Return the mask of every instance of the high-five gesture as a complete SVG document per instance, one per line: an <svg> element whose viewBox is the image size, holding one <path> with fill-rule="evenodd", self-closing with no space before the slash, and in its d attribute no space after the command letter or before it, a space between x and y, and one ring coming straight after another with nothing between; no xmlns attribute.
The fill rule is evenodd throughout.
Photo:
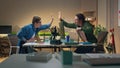
<svg viewBox="0 0 120 68"><path fill-rule="evenodd" d="M54 19L52 15L51 17L50 26L52 24Z"/></svg>
<svg viewBox="0 0 120 68"><path fill-rule="evenodd" d="M58 13L58 17L61 22L62 16L62 15L60 11Z"/></svg>

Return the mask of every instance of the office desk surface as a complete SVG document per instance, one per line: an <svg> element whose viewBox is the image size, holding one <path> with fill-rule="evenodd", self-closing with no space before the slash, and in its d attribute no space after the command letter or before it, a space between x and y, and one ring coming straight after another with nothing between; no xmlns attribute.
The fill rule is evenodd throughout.
<svg viewBox="0 0 120 68"><path fill-rule="evenodd" d="M45 63L39 62L31 62L26 60L26 55L22 54L15 54L11 56L10 57L0 64L0 68L62 68L62 66L60 62L54 58L53 58L49 61L47 63L43 62Z"/></svg>
<svg viewBox="0 0 120 68"><path fill-rule="evenodd" d="M51 60L45 63L46 62L42 63L44 62L34 62L26 61L26 55L24 54L15 54L11 56L10 57L0 64L0 68L120 68L120 65L116 65L102 66L92 66L84 62L77 60L78 61L73 61L73 64L71 65L62 65L60 61L58 60L53 56ZM79 57L80 57L80 55L76 56ZM84 58L84 55L83 56Z"/></svg>
<svg viewBox="0 0 120 68"><path fill-rule="evenodd" d="M69 43L69 45L63 44L65 43L58 45L56 45L44 42L42 43L30 42L23 44L23 46L27 46L40 47L65 47L69 46L73 47L86 46L93 46L94 47L98 45L94 43L92 44L74 44L70 45Z"/></svg>

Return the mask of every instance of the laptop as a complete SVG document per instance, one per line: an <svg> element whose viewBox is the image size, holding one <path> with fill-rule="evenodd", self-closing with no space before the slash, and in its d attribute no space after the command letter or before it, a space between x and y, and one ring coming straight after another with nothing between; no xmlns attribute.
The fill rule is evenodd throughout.
<svg viewBox="0 0 120 68"><path fill-rule="evenodd" d="M83 61L91 65L97 66L98 65L120 65L120 54L86 54L87 58L83 59Z"/></svg>

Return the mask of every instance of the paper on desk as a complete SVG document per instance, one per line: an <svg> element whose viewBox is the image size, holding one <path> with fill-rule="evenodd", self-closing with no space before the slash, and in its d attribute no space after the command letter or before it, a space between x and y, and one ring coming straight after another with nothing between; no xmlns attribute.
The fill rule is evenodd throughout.
<svg viewBox="0 0 120 68"><path fill-rule="evenodd" d="M96 44L94 43L86 43L80 42L79 45L88 46L96 46Z"/></svg>
<svg viewBox="0 0 120 68"><path fill-rule="evenodd" d="M39 45L39 43L31 42L27 43L23 44L25 45Z"/></svg>
<svg viewBox="0 0 120 68"><path fill-rule="evenodd" d="M28 42L30 43L25 43L24 46L28 46L39 45L37 46L41 45L45 45L43 46L48 45L50 45L50 43L40 43L32 42Z"/></svg>
<svg viewBox="0 0 120 68"><path fill-rule="evenodd" d="M80 44L93 44L90 42L80 42Z"/></svg>

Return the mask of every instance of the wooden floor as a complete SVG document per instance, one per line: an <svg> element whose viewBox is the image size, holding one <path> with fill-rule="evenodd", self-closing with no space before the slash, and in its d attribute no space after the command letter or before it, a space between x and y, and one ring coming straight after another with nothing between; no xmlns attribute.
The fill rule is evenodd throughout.
<svg viewBox="0 0 120 68"><path fill-rule="evenodd" d="M8 58L9 57L1 57L0 59L0 63L4 61L4 60Z"/></svg>

